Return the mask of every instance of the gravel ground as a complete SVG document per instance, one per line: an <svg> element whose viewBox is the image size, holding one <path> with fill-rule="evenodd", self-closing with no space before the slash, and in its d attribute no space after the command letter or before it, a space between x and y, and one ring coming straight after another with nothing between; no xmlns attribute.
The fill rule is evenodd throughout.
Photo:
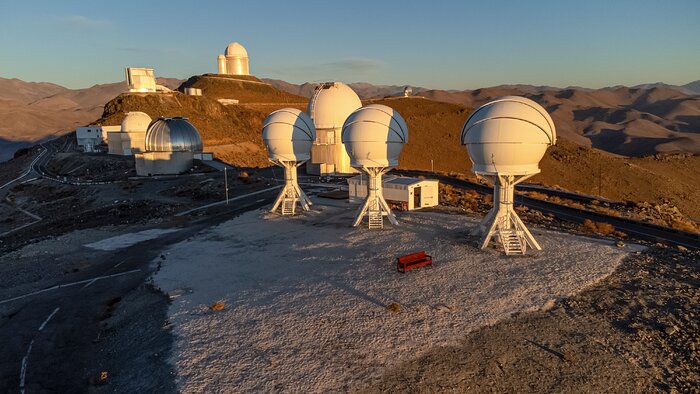
<svg viewBox="0 0 700 394"><path fill-rule="evenodd" d="M582 392L700 392L700 254L657 247L628 257L614 274L587 291L558 303L550 310L525 314L479 330L466 336L458 346L442 347L400 365L385 374L382 381L360 391L369 393L386 392Z"/></svg>
<svg viewBox="0 0 700 394"><path fill-rule="evenodd" d="M358 389L380 378L383 372L439 347L458 346L466 333L523 312L552 308L556 301L594 284L611 273L633 248L621 248L599 240L534 229L545 250L527 257L508 258L496 250L480 251L466 241L466 232L475 222L466 216L431 213L401 214L401 227L375 231L349 227L355 209L317 206L312 213L293 218L251 212L168 249L160 272L154 278L155 284L175 298L170 311L176 338L173 359L181 392L255 392L284 391L321 392ZM436 259L434 268L396 274L395 257L418 249L426 249ZM222 311L212 307L219 300Z"/></svg>

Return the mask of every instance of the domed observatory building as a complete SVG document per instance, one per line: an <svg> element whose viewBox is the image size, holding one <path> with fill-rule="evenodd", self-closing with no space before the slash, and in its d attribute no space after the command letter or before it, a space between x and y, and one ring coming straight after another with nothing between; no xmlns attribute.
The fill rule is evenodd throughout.
<svg viewBox="0 0 700 394"><path fill-rule="evenodd" d="M383 195L382 176L392 168L398 165L398 158L404 144L408 143L408 128L404 120L398 112L387 106L372 103L353 112L347 119L342 130L342 141L349 155L352 166L365 172L368 176L368 191L367 198L359 210L353 226L358 226L366 215L369 229L378 229L383 228L383 219L385 215L394 226L398 223Z"/></svg>
<svg viewBox="0 0 700 394"><path fill-rule="evenodd" d="M318 85L308 103L307 112L313 121L316 129L316 139L312 147L311 162L306 165L307 173L314 175L333 175L352 174L358 172L350 165L350 159L341 140L343 124L351 113L362 106L361 102L357 94L348 86L340 82L329 82Z"/></svg>
<svg viewBox="0 0 700 394"><path fill-rule="evenodd" d="M309 160L312 143L315 139L315 129L313 123L306 113L294 108L285 108L273 112L264 121L262 132L262 137L268 152L270 161L285 169L285 184L273 206L270 212L275 212L281 206L281 215L294 215L297 203L301 205L302 209L308 211L312 203L300 187L297 180L297 167Z"/></svg>
<svg viewBox="0 0 700 394"><path fill-rule="evenodd" d="M125 155L131 155L145 151L145 137L149 126L152 121L151 117L144 112L134 111L126 113L119 132L107 132L108 154Z"/></svg>
<svg viewBox="0 0 700 394"><path fill-rule="evenodd" d="M217 60L218 66L218 74L233 75L249 75L249 61L247 51L239 42L233 42L228 45L224 53L219 55Z"/></svg>
<svg viewBox="0 0 700 394"><path fill-rule="evenodd" d="M545 109L530 99L514 96L507 96L490 101L477 109L469 116L462 129L461 141L467 148L472 164L472 169L477 176L484 178L494 185L493 207L471 234L481 236L481 248L485 250L493 236L497 237L506 254L525 254L527 247L538 250L542 249L513 209L514 186L539 173L539 164L548 147L556 143L556 131L553 121Z"/></svg>
<svg viewBox="0 0 700 394"><path fill-rule="evenodd" d="M146 134L145 141L145 152L135 155L136 163L136 173L141 176L182 174L192 168L194 157L202 153L203 145L200 135L196 128L183 117L177 117L171 118L163 117L152 123Z"/></svg>

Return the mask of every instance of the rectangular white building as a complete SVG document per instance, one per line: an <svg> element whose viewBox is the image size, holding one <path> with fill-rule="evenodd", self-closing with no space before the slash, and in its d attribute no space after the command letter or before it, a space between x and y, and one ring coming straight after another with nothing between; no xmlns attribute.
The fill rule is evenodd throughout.
<svg viewBox="0 0 700 394"><path fill-rule="evenodd" d="M387 202L399 204L406 210L413 210L428 207L438 206L439 202L439 180L389 176L385 176L382 178L383 190L383 194ZM349 199L351 203L361 203L367 196L368 177L365 174L348 179L349 193Z"/></svg>
<svg viewBox="0 0 700 394"><path fill-rule="evenodd" d="M127 86L129 92L138 93L145 93L156 92L156 83L154 73L154 69L150 68L140 68L130 67L125 69L125 73Z"/></svg>
<svg viewBox="0 0 700 394"><path fill-rule="evenodd" d="M83 148L84 152L93 152L96 150L96 146L100 145L103 141L103 134L102 127L98 125L91 125L89 126L77 127L76 132L77 145Z"/></svg>

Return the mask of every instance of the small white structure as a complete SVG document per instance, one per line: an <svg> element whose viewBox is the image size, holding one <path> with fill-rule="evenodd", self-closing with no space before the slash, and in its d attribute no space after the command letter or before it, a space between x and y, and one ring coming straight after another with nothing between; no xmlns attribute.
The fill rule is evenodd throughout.
<svg viewBox="0 0 700 394"><path fill-rule="evenodd" d="M302 111L292 108L286 108L272 112L263 122L262 137L268 151L270 161L285 169L285 184L273 206L270 212L275 212L280 206L282 215L294 215L297 203L301 205L302 209L308 211L312 203L298 185L297 176L297 167L301 165L310 159L312 143L315 139L316 133L312 120Z"/></svg>
<svg viewBox="0 0 700 394"><path fill-rule="evenodd" d="M341 141L342 128L345 121L351 113L362 106L361 102L357 94L348 86L340 82L327 82L317 86L308 104L307 112L313 121L316 128L316 139L312 147L311 162L307 164L306 169L308 174L319 175L351 174L357 172L352 168L349 157Z"/></svg>
<svg viewBox="0 0 700 394"><path fill-rule="evenodd" d="M203 145L199 132L186 118L182 117L167 118L163 117L152 123L148 129L145 139L145 152L135 154L137 175L143 176L180 174L191 169L195 154L202 153Z"/></svg>
<svg viewBox="0 0 700 394"><path fill-rule="evenodd" d="M134 93L149 93L156 92L157 88L154 73L154 69L150 68L141 68L129 67L125 69L126 82L128 91Z"/></svg>
<svg viewBox="0 0 700 394"><path fill-rule="evenodd" d="M369 229L378 228L383 228L383 217L386 216L392 224L397 225L397 221L389 206L383 196L382 181L382 175L398 164L398 157L403 147L408 141L408 129L404 120L398 112L387 106L376 104L372 104L354 111L347 119L342 129L342 141L348 153L353 167L360 169L368 174L368 195L366 200L359 210L353 226L359 225L364 216L368 216L368 225Z"/></svg>
<svg viewBox="0 0 700 394"><path fill-rule="evenodd" d="M425 179L407 177L385 176L382 179L382 185L383 195L387 202L400 205L405 210L414 210L439 205L439 180ZM349 203L358 203L366 198L368 194L368 178L362 175L359 175L348 179Z"/></svg>
<svg viewBox="0 0 700 394"><path fill-rule="evenodd" d="M239 42L233 42L228 45L224 53L219 55L217 59L218 70L218 74L233 75L249 75L249 61L247 51Z"/></svg>
<svg viewBox="0 0 700 394"><path fill-rule="evenodd" d="M76 135L77 145L82 147L85 152L95 152L97 146L103 143L103 133L102 126L98 125L91 125L89 126L78 127L76 130Z"/></svg>
<svg viewBox="0 0 700 394"><path fill-rule="evenodd" d="M237 99L227 99L221 98L216 100L218 101L218 102L225 106L231 105L235 105L239 103L239 100Z"/></svg>
<svg viewBox="0 0 700 394"><path fill-rule="evenodd" d="M188 88L184 88L184 92L186 95L195 96L202 96L202 89L198 88L186 87Z"/></svg>
<svg viewBox="0 0 700 394"><path fill-rule="evenodd" d="M412 88L410 86L406 86L404 89L403 93L404 97L408 97L412 95Z"/></svg>
<svg viewBox="0 0 700 394"><path fill-rule="evenodd" d="M556 143L556 133L554 124L548 112L534 101L523 97L507 96L486 103L474 111L464 124L461 134L461 141L467 148L475 174L488 180L494 184L494 206L472 234L481 236L481 248L485 249L494 235L498 236L506 254L525 254L528 245L534 249L541 250L540 246L519 218L513 208L513 200L514 186L540 172L538 164L548 147Z"/></svg>

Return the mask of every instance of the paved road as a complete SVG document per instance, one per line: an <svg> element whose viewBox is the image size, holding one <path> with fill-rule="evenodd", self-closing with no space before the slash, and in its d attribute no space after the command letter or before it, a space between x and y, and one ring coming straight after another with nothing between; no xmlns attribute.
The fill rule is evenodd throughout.
<svg viewBox="0 0 700 394"><path fill-rule="evenodd" d="M208 227L216 225L241 213L270 204L274 199L276 190L271 190L266 193L252 195L237 201L234 207L192 222L172 233L113 252L98 252L82 247L69 255L60 257L93 261L89 268L71 276L69 281L59 282L64 286L15 300L3 302L0 306L12 308L11 317L0 325L0 392L53 393L82 392L87 389L87 373L95 367L85 364L95 347L94 341L100 332L99 321L109 308L109 304L139 287L153 273L149 263L170 245L181 241Z"/></svg>

